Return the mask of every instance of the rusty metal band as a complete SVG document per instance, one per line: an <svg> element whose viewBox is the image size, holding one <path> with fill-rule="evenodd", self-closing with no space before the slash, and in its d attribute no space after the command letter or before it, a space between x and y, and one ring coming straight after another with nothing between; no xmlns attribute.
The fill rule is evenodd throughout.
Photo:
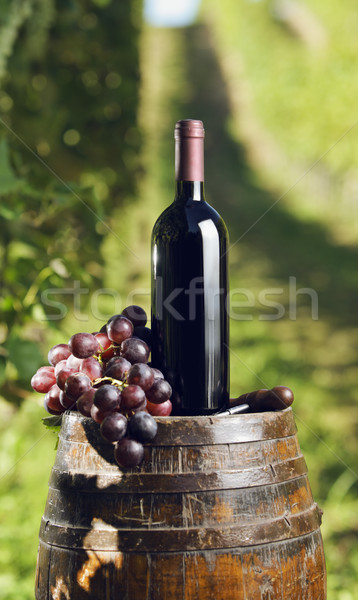
<svg viewBox="0 0 358 600"><path fill-rule="evenodd" d="M307 468L303 455L296 458L255 468L231 471L221 471L209 473L196 472L190 473L175 473L161 474L133 472L127 473L118 470L118 473L107 473L103 476L99 473L90 473L66 472L53 469L51 474L49 486L58 489L72 489L86 493L101 492L121 494L148 493L167 493L198 492L206 490L237 489L258 486L263 486L281 482L301 476L307 473Z"/></svg>
<svg viewBox="0 0 358 600"><path fill-rule="evenodd" d="M51 523L43 518L40 531L40 540L48 544L65 548L94 550L146 552L154 552L203 551L207 550L242 547L266 544L300 537L318 529L320 524L320 514L317 505L313 504L308 510L294 515L289 515L269 521L243 525L236 523L226 527L196 528L146 529L137 530L129 529L119 529L97 526L92 529L74 527Z"/></svg>

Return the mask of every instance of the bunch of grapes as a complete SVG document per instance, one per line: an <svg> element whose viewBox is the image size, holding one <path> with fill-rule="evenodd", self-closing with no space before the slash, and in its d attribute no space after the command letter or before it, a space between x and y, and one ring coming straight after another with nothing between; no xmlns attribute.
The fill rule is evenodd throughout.
<svg viewBox="0 0 358 600"><path fill-rule="evenodd" d="M105 440L114 444L114 456L119 465L125 467L134 467L142 462L144 451L143 444L153 440L157 431L157 424L153 416L170 416L172 409L171 397L172 391L171 386L164 378L162 372L148 364L151 340L151 330L146 326L147 318L145 311L140 307L133 305L124 309L122 313L111 317L98 333L77 333L72 336L67 344L58 344L51 348L48 354L49 366L40 367L30 381L34 390L45 394L44 401L45 408L51 415L59 415L68 410L76 410L86 417L90 417L100 425L101 434Z"/></svg>

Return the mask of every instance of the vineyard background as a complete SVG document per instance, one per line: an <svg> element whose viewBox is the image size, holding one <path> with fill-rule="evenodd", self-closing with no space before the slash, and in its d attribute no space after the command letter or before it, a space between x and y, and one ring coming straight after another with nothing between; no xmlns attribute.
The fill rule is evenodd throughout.
<svg viewBox="0 0 358 600"><path fill-rule="evenodd" d="M32 599L38 530L47 494L47 483L54 456L55 437L41 425L42 399L32 393L28 382L36 368L45 362L49 346L67 340L74 331L96 331L108 317L133 301L149 310L149 237L155 219L173 196L173 125L179 118L202 118L206 127L206 196L227 221L231 240L230 261L231 290L249 289L255 305L245 311L241 296L240 318L231 319L231 395L284 383L296 392L294 408L300 443L308 466L314 498L324 510L323 531L328 571L328 598L352 600L358 596L357 439L357 352L358 326L356 309L358 242L357 195L358 189L357 38L358 8L353 0L324 2L221 0L203 0L196 23L182 28L156 28L143 22L142 1L86 0L2 0L0 7L0 384L1 388L0 495L0 600ZM319 304L318 320L313 320L309 295L298 294L296 318L289 311L289 278L295 279L296 289L311 288L317 292ZM278 321L266 318L273 312L260 302L260 292L270 289L272 301L283 302L284 314Z"/></svg>

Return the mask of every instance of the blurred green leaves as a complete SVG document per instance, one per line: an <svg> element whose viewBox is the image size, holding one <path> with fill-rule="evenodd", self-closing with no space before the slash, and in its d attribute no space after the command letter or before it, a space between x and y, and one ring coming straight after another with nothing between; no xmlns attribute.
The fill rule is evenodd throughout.
<svg viewBox="0 0 358 600"><path fill-rule="evenodd" d="M137 124L139 85L138 41L140 29L141 0L122 3L85 0L18 0L14 2L3 1L0 13L0 313L1 317L0 392L7 400L19 402L26 394L31 376L45 358L50 326L58 332L61 327L56 306L43 305L44 294L72 288L76 280L91 291L102 285L101 244L112 228L108 225L113 209L134 193L139 167L138 154L141 138ZM64 295L64 304L71 299Z"/></svg>
<svg viewBox="0 0 358 600"><path fill-rule="evenodd" d="M0 180L0 196L5 195L20 189L24 182L21 178L17 177L10 166L8 152L8 147L6 139L0 139L0 171L1 175ZM9 220L17 217L18 215L16 206L10 208L3 203L0 207L0 215Z"/></svg>

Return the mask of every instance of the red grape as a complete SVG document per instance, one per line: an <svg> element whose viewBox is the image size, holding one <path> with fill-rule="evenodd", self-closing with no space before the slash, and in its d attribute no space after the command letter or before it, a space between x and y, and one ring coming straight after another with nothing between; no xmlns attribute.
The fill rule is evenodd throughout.
<svg viewBox="0 0 358 600"><path fill-rule="evenodd" d="M125 416L119 413L115 413L108 416L102 421L100 429L102 435L106 440L110 442L114 442L118 441L124 437L127 431L127 426L128 422Z"/></svg>
<svg viewBox="0 0 358 600"><path fill-rule="evenodd" d="M142 307L135 305L130 305L123 310L122 314L128 319L132 322L134 327L139 326L145 326L147 322L147 317L146 313Z"/></svg>
<svg viewBox="0 0 358 600"><path fill-rule="evenodd" d="M128 372L127 379L128 384L134 384L138 385L145 391L149 389L153 385L154 381L154 374L151 368L147 364L143 363L136 363L132 365Z"/></svg>
<svg viewBox="0 0 358 600"><path fill-rule="evenodd" d="M147 401L146 397L143 402L139 405L137 407L133 407L130 409L126 409L125 413L133 414L142 411L146 411Z"/></svg>
<svg viewBox="0 0 358 600"><path fill-rule="evenodd" d="M152 367L152 369L154 376L154 380L159 379L164 379L164 375L163 374L159 369Z"/></svg>
<svg viewBox="0 0 358 600"><path fill-rule="evenodd" d="M50 408L48 404L50 400L48 396L48 394L47 393L44 397L44 402L43 402L45 410L49 413L49 414L58 416L62 414L65 410L61 405L61 410L55 410L51 408Z"/></svg>
<svg viewBox="0 0 358 600"><path fill-rule="evenodd" d="M51 371L46 369L42 367L40 371L40 368L33 376L31 380L31 385L34 390L41 393L47 393L50 389L56 382L56 378L53 370Z"/></svg>
<svg viewBox="0 0 358 600"><path fill-rule="evenodd" d="M147 327L143 326L138 326L134 328L133 333L133 337L137 337L143 341L150 347L151 347L152 341L152 334L151 330Z"/></svg>
<svg viewBox="0 0 358 600"><path fill-rule="evenodd" d="M66 359L59 361L54 368L54 373L57 378L58 373L66 366L67 366L67 359Z"/></svg>
<svg viewBox="0 0 358 600"><path fill-rule="evenodd" d="M45 397L45 401L47 405L48 408L54 411L61 412L65 411L64 410L64 409L60 402L60 393L61 391L59 387L55 384L50 389L47 393Z"/></svg>
<svg viewBox="0 0 358 600"><path fill-rule="evenodd" d="M48 354L48 360L51 365L54 366L61 360L67 359L71 353L71 349L70 351L68 344L57 344L51 348Z"/></svg>
<svg viewBox="0 0 358 600"><path fill-rule="evenodd" d="M166 380L162 379L156 379L153 384L151 388L147 390L146 395L149 401L156 404L159 404L164 402L170 398L172 393L172 389L170 385Z"/></svg>
<svg viewBox="0 0 358 600"><path fill-rule="evenodd" d="M134 440L126 438L124 438L116 444L114 452L115 459L120 466L127 468L136 467L142 462L144 454L144 449L142 444Z"/></svg>
<svg viewBox="0 0 358 600"><path fill-rule="evenodd" d="M108 364L104 375L122 381L124 381L130 368L131 368L131 363L125 359L121 357L113 357Z"/></svg>
<svg viewBox="0 0 358 600"><path fill-rule="evenodd" d="M94 421L100 424L101 424L106 417L111 415L119 411L113 410L100 409L94 404L93 404L90 411L91 416Z"/></svg>
<svg viewBox="0 0 358 600"><path fill-rule="evenodd" d="M67 396L75 401L85 392L92 387L90 379L85 374L79 373L74 373L68 377L66 381L64 390Z"/></svg>
<svg viewBox="0 0 358 600"><path fill-rule="evenodd" d="M84 359L79 371L87 375L91 381L93 381L98 378L102 377L103 370L100 364L97 359L93 357L91 357Z"/></svg>
<svg viewBox="0 0 358 600"><path fill-rule="evenodd" d="M120 355L125 358L132 363L140 363L138 362L147 363L149 356L149 348L147 344L143 341L135 337L131 337L133 338L126 339L121 345Z"/></svg>
<svg viewBox="0 0 358 600"><path fill-rule="evenodd" d="M66 381L70 375L71 375L77 372L77 370L66 366L61 370L59 371L56 378L56 382L58 386L59 386L61 390L64 390Z"/></svg>
<svg viewBox="0 0 358 600"><path fill-rule="evenodd" d="M100 352L102 360L106 362L107 361L114 356L115 352L115 348L111 348L112 342L108 337L105 329L105 332L101 332L96 334L95 336L99 343L101 347L101 351Z"/></svg>
<svg viewBox="0 0 358 600"><path fill-rule="evenodd" d="M131 384L122 390L121 401L121 407L128 409L133 409L137 408L142 405L145 401L145 393L142 388L137 385Z"/></svg>
<svg viewBox="0 0 358 600"><path fill-rule="evenodd" d="M76 409L76 402L68 397L64 391L63 390L60 392L59 399L61 404L64 408L65 409Z"/></svg>
<svg viewBox="0 0 358 600"><path fill-rule="evenodd" d="M113 318L108 322L107 327L107 334L110 340L120 345L126 339L131 337L133 332L133 326L132 322L123 315L120 315Z"/></svg>
<svg viewBox="0 0 358 600"><path fill-rule="evenodd" d="M120 314L116 314L111 316L108 320L106 324L106 326L113 320L117 318L118 317L124 316L121 313Z"/></svg>
<svg viewBox="0 0 358 600"><path fill-rule="evenodd" d="M164 402L160 404L154 404L147 400L147 409L149 413L153 416L161 416L165 417L170 415L172 411L172 404L171 400L167 400Z"/></svg>
<svg viewBox="0 0 358 600"><path fill-rule="evenodd" d="M37 373L47 372L51 373L55 373L55 367L50 365L46 365L46 366L39 367L39 370L38 368Z"/></svg>
<svg viewBox="0 0 358 600"><path fill-rule="evenodd" d="M75 357L82 358L87 358L95 354L100 351L100 346L98 341L96 337L89 333L77 333L72 336L69 341L68 345L72 353Z"/></svg>
<svg viewBox="0 0 358 600"><path fill-rule="evenodd" d="M129 434L137 440L143 443L149 442L153 440L157 433L158 427L156 422L153 417L149 414L144 412L138 412L129 420Z"/></svg>
<svg viewBox="0 0 358 600"><path fill-rule="evenodd" d="M78 372L82 363L82 359L76 357L72 354L71 353L66 362L68 367L74 368L76 371L77 372Z"/></svg>
<svg viewBox="0 0 358 600"><path fill-rule="evenodd" d="M97 389L94 398L94 405L98 408L102 410L113 411L120 407L121 401L121 392L117 387L110 384L106 384Z"/></svg>
<svg viewBox="0 0 358 600"><path fill-rule="evenodd" d="M76 403L78 411L83 415L87 417L91 417L91 409L93 404L93 400L96 390L93 388L91 388L85 392L78 398Z"/></svg>

